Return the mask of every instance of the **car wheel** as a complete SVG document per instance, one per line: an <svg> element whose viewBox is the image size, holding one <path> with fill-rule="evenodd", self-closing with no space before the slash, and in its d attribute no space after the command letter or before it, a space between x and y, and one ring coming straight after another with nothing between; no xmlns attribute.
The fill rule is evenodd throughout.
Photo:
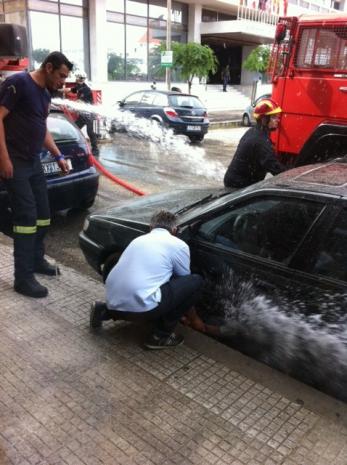
<svg viewBox="0 0 347 465"><path fill-rule="evenodd" d="M114 266L115 266L119 259L121 255L121 252L115 252L108 256L104 263L102 270L102 274L103 282L105 282L108 276L108 275Z"/></svg>
<svg viewBox="0 0 347 465"><path fill-rule="evenodd" d="M191 143L195 143L202 142L204 138L204 135L196 135L194 136L189 136L189 138L191 142Z"/></svg>
<svg viewBox="0 0 347 465"><path fill-rule="evenodd" d="M245 113L242 118L242 125L245 126L250 126L251 124L250 120L249 115Z"/></svg>

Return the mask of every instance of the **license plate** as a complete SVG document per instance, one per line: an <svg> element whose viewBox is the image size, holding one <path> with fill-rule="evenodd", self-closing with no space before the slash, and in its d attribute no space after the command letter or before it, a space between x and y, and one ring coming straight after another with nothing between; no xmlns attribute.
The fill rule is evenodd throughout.
<svg viewBox="0 0 347 465"><path fill-rule="evenodd" d="M201 126L189 125L187 127L188 132L189 131L201 131Z"/></svg>
<svg viewBox="0 0 347 465"><path fill-rule="evenodd" d="M43 163L43 168L44 174L48 175L52 174L61 173L61 170L57 162L53 161L51 162L49 162ZM70 159L66 159L67 164L70 171L72 168L72 164Z"/></svg>

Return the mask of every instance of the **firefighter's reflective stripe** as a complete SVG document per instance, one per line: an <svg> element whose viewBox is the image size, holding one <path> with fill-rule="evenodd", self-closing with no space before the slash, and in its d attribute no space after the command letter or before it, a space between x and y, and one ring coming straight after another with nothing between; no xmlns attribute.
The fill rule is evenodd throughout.
<svg viewBox="0 0 347 465"><path fill-rule="evenodd" d="M45 226L49 226L51 222L51 220L49 219L37 219L37 226L41 227Z"/></svg>
<svg viewBox="0 0 347 465"><path fill-rule="evenodd" d="M14 225L13 227L13 231L14 233L25 234L35 234L37 231L37 227L35 226L22 226Z"/></svg>

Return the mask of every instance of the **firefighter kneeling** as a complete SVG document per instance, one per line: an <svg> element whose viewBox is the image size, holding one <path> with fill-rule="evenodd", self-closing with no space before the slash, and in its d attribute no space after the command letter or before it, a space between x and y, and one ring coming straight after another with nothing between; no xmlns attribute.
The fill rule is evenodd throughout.
<svg viewBox="0 0 347 465"><path fill-rule="evenodd" d="M234 156L224 176L224 187L242 188L257 182L263 180L268 172L274 175L278 174L286 169L276 158L270 137L270 133L278 128L279 122L279 116L282 110L271 98L260 100L256 106L254 112L254 116L256 120L256 126L248 130L241 138Z"/></svg>

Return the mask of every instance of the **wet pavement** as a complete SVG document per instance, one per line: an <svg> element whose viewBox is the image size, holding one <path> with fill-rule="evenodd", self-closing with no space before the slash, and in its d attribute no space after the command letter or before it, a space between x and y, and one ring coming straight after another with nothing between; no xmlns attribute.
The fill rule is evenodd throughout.
<svg viewBox="0 0 347 465"><path fill-rule="evenodd" d="M0 351L0 464L5 465L190 465L346 465L347 449L347 405L337 401L186 328L178 328L186 337L186 344L174 350L160 351L145 351L142 345L149 328L121 322L107 324L99 333L90 333L88 327L88 311L90 302L103 296L103 284L62 265L62 275L55 278L40 278L50 291L48 298L34 300L15 294L12 289L12 248L3 244L0 249L2 268L0 279L1 344Z"/></svg>
<svg viewBox="0 0 347 465"><path fill-rule="evenodd" d="M347 465L347 405L321 393L202 335L183 327L178 330L186 335L186 344L172 351L145 352L142 344L150 328L119 322L105 325L103 330L95 334L89 332L88 324L89 304L96 299L103 299L104 289L99 277L86 263L78 246L78 233L81 229L87 212L72 212L55 215L47 243L48 255L56 258L62 269L62 276L55 278L40 278L50 291L48 298L34 300L15 294L12 289L13 270L11 240L0 234L0 258L2 266L0 277L1 346L0 351L0 465L117 465L206 465ZM188 148L186 153L166 152L151 143L121 135L102 146L101 160L117 175L150 193L180 187L221 184L221 177L216 176L215 165L226 167L238 141L245 129L211 131L196 154ZM135 198L134 194L102 178L99 192L92 211Z"/></svg>

